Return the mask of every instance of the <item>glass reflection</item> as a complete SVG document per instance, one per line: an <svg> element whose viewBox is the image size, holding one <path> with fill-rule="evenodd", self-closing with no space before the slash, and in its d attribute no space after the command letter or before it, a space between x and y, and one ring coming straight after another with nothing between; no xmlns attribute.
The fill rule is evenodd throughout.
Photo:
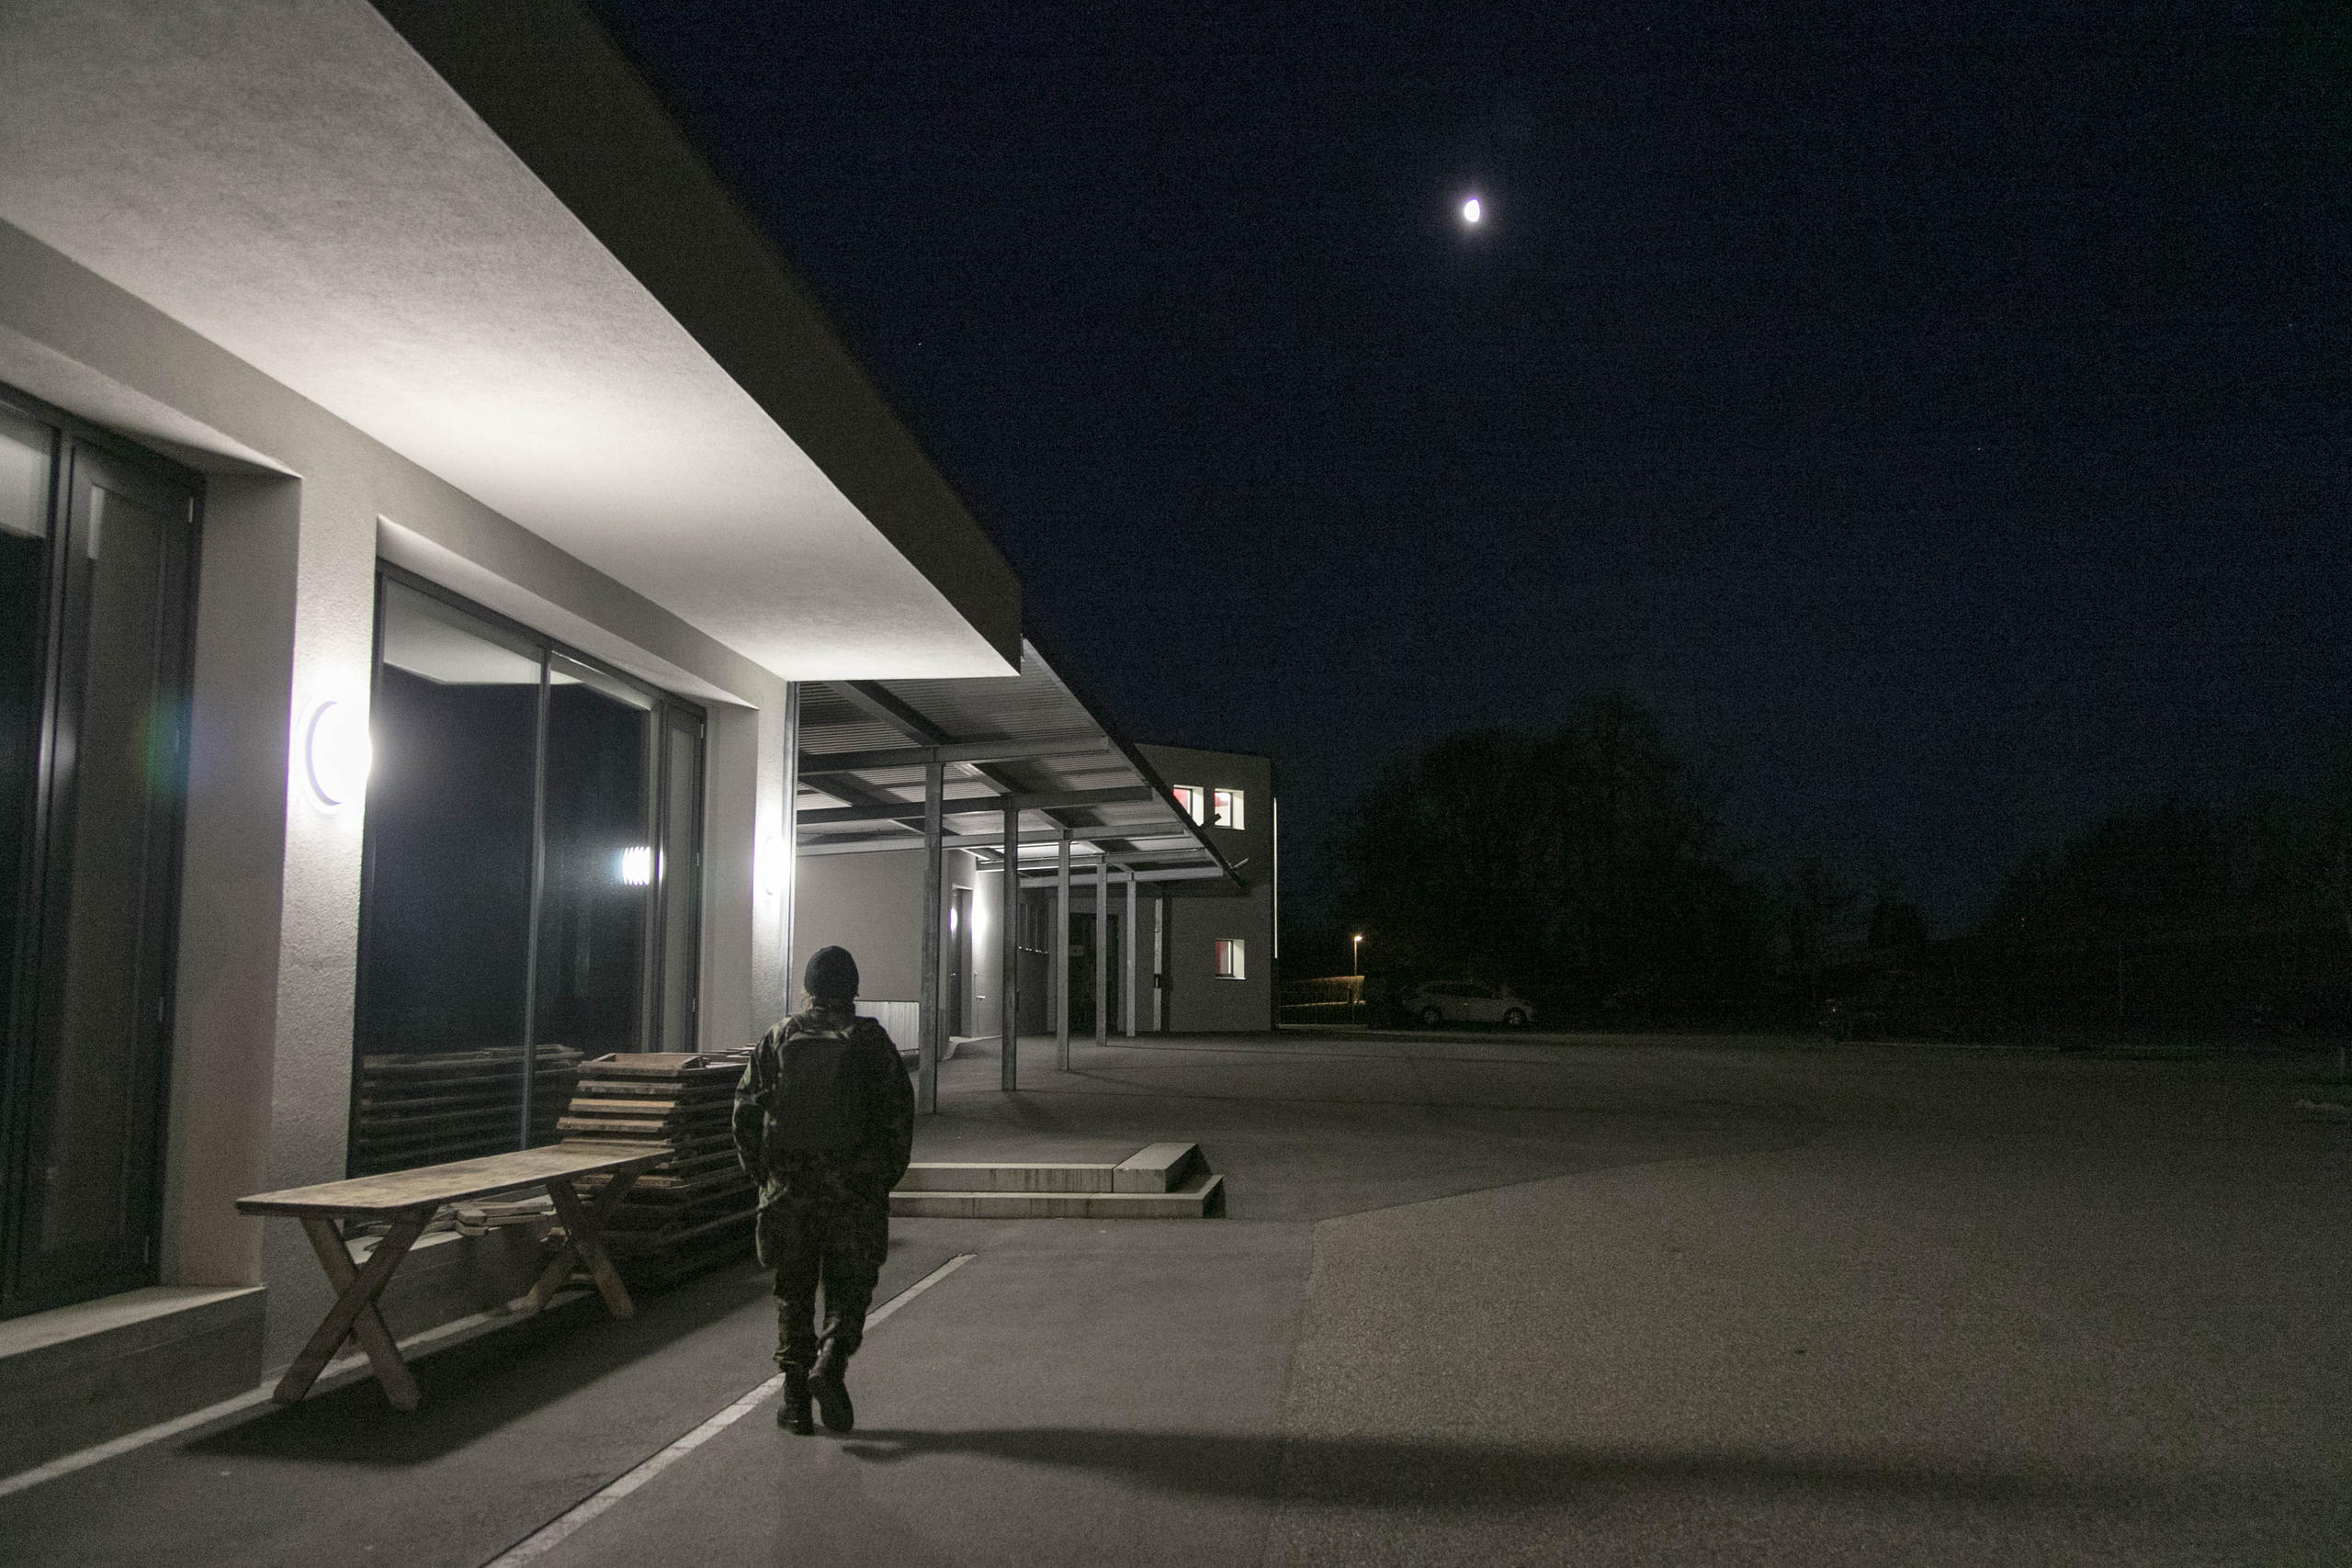
<svg viewBox="0 0 2352 1568"><path fill-rule="evenodd" d="M368 785L368 886L363 920L353 1172L390 1170L556 1141L583 1057L648 1048L673 1005L688 1025L665 1036L690 1039L695 1000L691 955L673 984L662 964L674 947L694 953L700 719L628 682L389 576L382 582L379 667L372 723L375 765ZM666 910L685 900L674 936L661 931ZM683 733L690 745L663 747L662 735Z"/></svg>
<svg viewBox="0 0 2352 1568"><path fill-rule="evenodd" d="M89 629L78 670L68 660L64 673L80 690L62 694L77 710L72 794L58 804L71 812L69 895L64 928L62 975L49 978L60 1013L53 1071L37 1074L36 1156L40 1247L65 1250L93 1231L127 1232L135 1228L124 1177L138 1166L131 1142L146 1133L123 1113L137 1099L153 1048L137 987L124 984L124 964L141 950L142 928L152 916L143 895L157 813L164 808L168 738L162 730L171 701L171 671L157 657L155 628L169 613L172 519L121 494L93 487L70 563L67 615Z"/></svg>
<svg viewBox="0 0 2352 1568"><path fill-rule="evenodd" d="M683 715L673 713L663 729L666 757L663 834L657 867L662 908L661 1017L654 1049L666 1052L692 1052L698 1048L695 972L699 950L700 881L698 868L701 737L699 728Z"/></svg>
<svg viewBox="0 0 2352 1568"><path fill-rule="evenodd" d="M25 898L27 838L17 826L30 820L41 713L41 634L44 626L43 591L48 580L48 519L51 440L49 430L0 409L0 1021L12 1017L19 915Z"/></svg>
<svg viewBox="0 0 2352 1568"><path fill-rule="evenodd" d="M650 699L600 672L556 656L550 663L545 777L544 855L537 997L539 1038L593 1055L637 1048L641 1036L644 941L650 912L654 713Z"/></svg>
<svg viewBox="0 0 2352 1568"><path fill-rule="evenodd" d="M371 719L376 761L367 787L368 881L356 1022L361 1058L351 1168L360 1174L514 1148L522 1112L536 747L542 669L536 650L507 643L485 626L397 582L384 584L381 660Z"/></svg>

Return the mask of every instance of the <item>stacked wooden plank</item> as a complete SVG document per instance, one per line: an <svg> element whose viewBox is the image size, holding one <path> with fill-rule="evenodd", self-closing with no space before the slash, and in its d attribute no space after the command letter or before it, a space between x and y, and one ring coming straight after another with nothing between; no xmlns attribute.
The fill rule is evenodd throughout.
<svg viewBox="0 0 2352 1568"><path fill-rule="evenodd" d="M620 1054L599 1057L583 1064L570 1108L557 1125L567 1137L601 1142L642 1142L667 1146L672 1157L642 1173L605 1224L604 1244L616 1264L633 1283L658 1284L742 1255L751 1249L758 1190L738 1165L731 1136L732 1094L749 1058L747 1052L707 1054ZM582 1182L582 1193L601 1190L597 1182Z"/></svg>
<svg viewBox="0 0 2352 1568"><path fill-rule="evenodd" d="M446 1052L368 1053L360 1057L352 1165L354 1176L375 1174L511 1151L517 1146L522 1093L522 1047L511 1046ZM554 1142L558 1120L572 1095L581 1052L562 1045L541 1044L535 1053L531 1144Z"/></svg>
<svg viewBox="0 0 2352 1568"><path fill-rule="evenodd" d="M503 1228L529 1225L552 1222L556 1215L551 1197L544 1194L536 1197L508 1201L482 1200L457 1205L447 1212L459 1234L471 1236L483 1235Z"/></svg>

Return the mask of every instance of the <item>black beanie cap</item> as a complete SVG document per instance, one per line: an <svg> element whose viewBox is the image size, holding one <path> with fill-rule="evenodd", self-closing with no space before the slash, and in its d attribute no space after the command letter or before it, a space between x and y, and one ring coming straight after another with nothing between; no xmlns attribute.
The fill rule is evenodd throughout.
<svg viewBox="0 0 2352 1568"><path fill-rule="evenodd" d="M854 999L858 993L859 971L853 956L844 947L827 946L813 953L806 967L803 984L808 994L819 1000L845 1002Z"/></svg>

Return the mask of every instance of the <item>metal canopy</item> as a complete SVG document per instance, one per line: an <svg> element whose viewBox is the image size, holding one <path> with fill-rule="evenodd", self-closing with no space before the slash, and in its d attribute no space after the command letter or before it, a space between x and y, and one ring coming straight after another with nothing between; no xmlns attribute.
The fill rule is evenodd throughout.
<svg viewBox="0 0 2352 1568"><path fill-rule="evenodd" d="M945 845L972 851L989 866L1003 863L1007 796L1019 812L1019 871L1023 881L1046 885L1055 877L1062 829L1069 829L1075 863L1102 863L1148 881L1182 884L1188 893L1241 893L1234 870L1142 757L1053 670L1033 642L1024 638L1018 677L808 683L801 690L796 820L798 852L820 855L924 849L926 771L936 764L943 772L942 835Z"/></svg>

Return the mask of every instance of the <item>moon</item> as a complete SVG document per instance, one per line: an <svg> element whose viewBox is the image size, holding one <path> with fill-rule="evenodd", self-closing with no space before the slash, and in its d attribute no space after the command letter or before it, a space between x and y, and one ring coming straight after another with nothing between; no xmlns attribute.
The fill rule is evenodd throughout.
<svg viewBox="0 0 2352 1568"><path fill-rule="evenodd" d="M1476 226L1482 221L1483 210L1481 200L1476 197L1472 197L1464 201L1460 210L1463 221L1467 225Z"/></svg>

